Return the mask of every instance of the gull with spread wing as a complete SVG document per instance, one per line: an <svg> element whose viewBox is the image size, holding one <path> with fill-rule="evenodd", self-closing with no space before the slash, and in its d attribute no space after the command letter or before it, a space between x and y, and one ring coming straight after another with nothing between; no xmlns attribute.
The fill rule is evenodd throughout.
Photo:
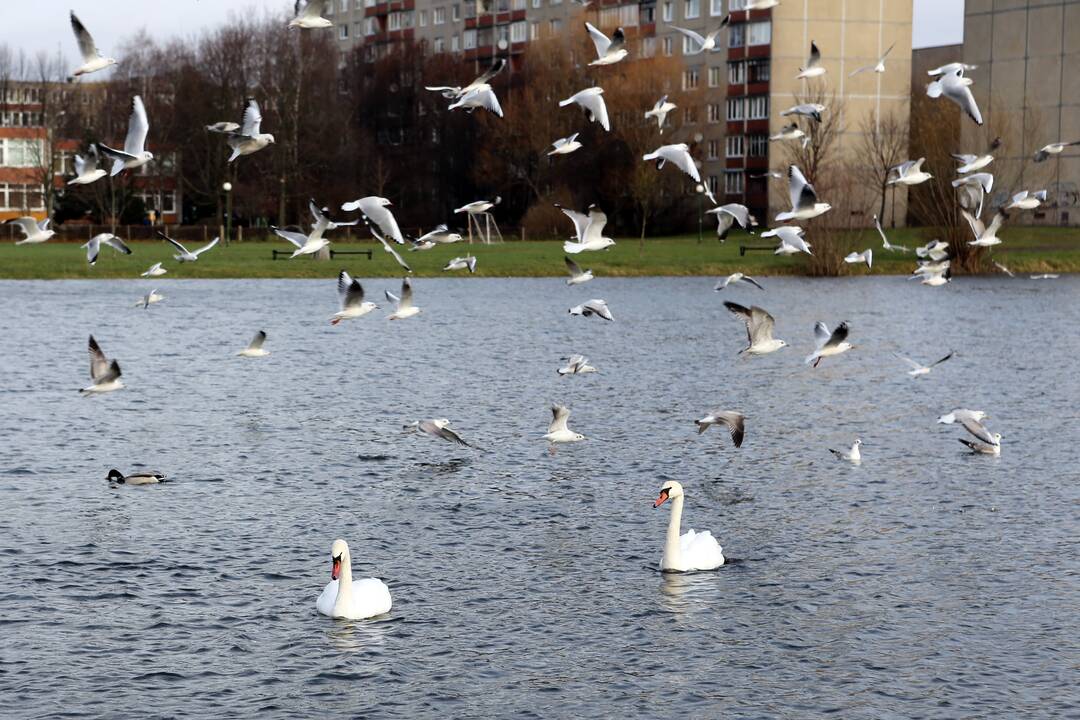
<svg viewBox="0 0 1080 720"><path fill-rule="evenodd" d="M90 361L90 372L92 384L78 391L85 395L104 393L120 389L126 386L120 381L121 373L120 366L115 359L111 360L107 358L92 335L89 338L88 349Z"/></svg>
<svg viewBox="0 0 1080 720"><path fill-rule="evenodd" d="M700 174L696 164L689 151L689 146L684 143L662 145L652 152L642 156L645 162L656 160L658 171L669 161L696 182L701 183Z"/></svg>
<svg viewBox="0 0 1080 720"><path fill-rule="evenodd" d="M109 176L115 176L125 169L132 169L140 167L153 160L154 155L145 149L145 144L149 129L149 122L143 102L139 95L134 95L132 102L132 110L128 123L128 129L124 144L123 150L117 150L99 143L98 147L101 153L114 161Z"/></svg>
<svg viewBox="0 0 1080 720"><path fill-rule="evenodd" d="M787 346L785 341L773 338L775 320L768 312L757 306L746 307L730 301L725 301L724 305L729 311L743 319L746 327L748 346L740 350L739 354L744 352L753 355L759 355L768 354Z"/></svg>
<svg viewBox="0 0 1080 720"><path fill-rule="evenodd" d="M764 291L764 287L753 278L740 272L736 272L718 281L714 288L715 291L721 291L725 289L730 285L739 282L746 282Z"/></svg>
<svg viewBox="0 0 1080 720"><path fill-rule="evenodd" d="M106 176L107 172L103 169L99 167L99 155L96 145L91 144L86 156L76 154L74 160L76 175L77 176L68 181L67 185L88 185Z"/></svg>
<svg viewBox="0 0 1080 720"><path fill-rule="evenodd" d="M103 57L98 50L91 35L72 10L70 16L70 21L79 49L84 64L72 72L72 77L77 77L104 69L117 63L116 59Z"/></svg>
<svg viewBox="0 0 1080 720"><path fill-rule="evenodd" d="M849 74L849 77L853 77L863 72L870 71L880 74L885 72L885 60L895 46L894 42L880 57L875 64L860 67Z"/></svg>
<svg viewBox="0 0 1080 720"><path fill-rule="evenodd" d="M250 155L262 149L275 142L274 136L269 133L261 133L262 116L258 103L254 98L250 98L244 112L240 129L227 133L227 143L232 150L228 162L232 162L242 155Z"/></svg>
<svg viewBox="0 0 1080 720"><path fill-rule="evenodd" d="M910 358L897 354L895 355L913 368L906 373L913 378L917 378L929 374L932 368L945 362L954 357L956 351L951 351L949 354L934 362L928 365L923 365Z"/></svg>
<svg viewBox="0 0 1080 720"><path fill-rule="evenodd" d="M193 252L188 251L185 246L161 232L157 232L158 236L170 243L181 253L173 257L180 262L196 262L201 254L208 251L217 245L220 238L216 237L209 243L205 246Z"/></svg>
<svg viewBox="0 0 1080 720"><path fill-rule="evenodd" d="M582 108L588 120L600 124L606 131L610 131L610 124L606 104L603 98L603 89L599 87L591 87L578 92L570 97L559 102L559 108L574 104Z"/></svg>
<svg viewBox="0 0 1080 720"><path fill-rule="evenodd" d="M627 52L623 28L617 28L610 39L606 35L591 24L586 22L585 27L596 49L597 59L589 63L589 66L598 66L609 65L619 62L627 56Z"/></svg>
<svg viewBox="0 0 1080 720"><path fill-rule="evenodd" d="M575 226L576 242L568 241L564 242L564 251L569 254L576 254L586 251L594 251L603 250L615 245L615 240L603 236L603 230L607 222L607 216L603 211L594 205L589 206L587 215L561 206L557 204L555 206L571 219Z"/></svg>
<svg viewBox="0 0 1080 720"><path fill-rule="evenodd" d="M704 417L695 421L699 435L703 433L713 425L724 426L728 431L736 448L741 447L745 432L745 416L738 412L719 409L710 412Z"/></svg>
<svg viewBox="0 0 1080 720"><path fill-rule="evenodd" d="M387 300L395 303L395 309L388 317L389 320L405 319L416 315L420 313L421 309L413 305L413 291L411 283L408 277L404 277L402 283L401 294L400 298L388 291L384 291Z"/></svg>
<svg viewBox="0 0 1080 720"><path fill-rule="evenodd" d="M237 356L250 358L263 357L267 356L271 353L263 348L267 335L265 331L260 330L254 336L247 347L236 353Z"/></svg>
<svg viewBox="0 0 1080 720"><path fill-rule="evenodd" d="M87 250L87 258L88 262L91 266L95 265L99 255L101 245L104 244L123 254L128 255L133 253L120 238L110 233L102 233L93 237L86 243L81 246Z"/></svg>
<svg viewBox="0 0 1080 720"><path fill-rule="evenodd" d="M416 432L447 441L459 444L466 447L474 447L460 437L454 430L450 428L450 420L443 418L436 419L418 420L403 426L403 430L407 432Z"/></svg>
<svg viewBox="0 0 1080 720"><path fill-rule="evenodd" d="M898 245L894 245L889 242L884 232L879 219L876 213L873 217L875 228L881 237L883 244L883 249L890 251L910 252L908 247Z"/></svg>
<svg viewBox="0 0 1080 720"><path fill-rule="evenodd" d="M668 95L663 95L655 104L652 109L645 112L644 117L647 119L651 117L656 118L660 134L663 134L665 120L668 114L677 108L677 105L668 101Z"/></svg>
<svg viewBox="0 0 1080 720"><path fill-rule="evenodd" d="M593 279L594 275L591 269L583 271L579 265L567 256L564 256L564 261L570 276L566 281L566 285L578 285Z"/></svg>
<svg viewBox="0 0 1080 720"><path fill-rule="evenodd" d="M575 354L567 358L567 366L557 369L557 374L561 376L579 374L597 373L596 368L588 364L588 359L584 356L579 354Z"/></svg>
<svg viewBox="0 0 1080 720"><path fill-rule="evenodd" d="M606 302L602 299L591 299L580 305L573 307L568 311L570 315L589 317L594 315L609 321L614 321L613 316L607 306Z"/></svg>
<svg viewBox="0 0 1080 720"><path fill-rule="evenodd" d="M45 218L39 222L34 217L27 216L12 219L6 222L14 225L19 228L23 236L20 240L16 241L15 245L34 244L43 243L56 235L55 231L49 229L51 218Z"/></svg>
<svg viewBox="0 0 1080 720"><path fill-rule="evenodd" d="M346 270L340 270L337 286L340 299L341 310L333 315L330 321L332 325L336 325L345 320L361 317L378 308L375 303L364 300L364 291L360 282L350 276Z"/></svg>
<svg viewBox="0 0 1080 720"><path fill-rule="evenodd" d="M328 10L327 6L333 0L296 0L294 7L294 16L288 24L288 28L314 29L331 27L334 23L321 16Z"/></svg>
<svg viewBox="0 0 1080 720"><path fill-rule="evenodd" d="M800 68L800 72L796 75L796 79L807 79L824 75L828 71L821 64L821 53L815 42L811 40L811 51L805 68Z"/></svg>
<svg viewBox="0 0 1080 720"><path fill-rule="evenodd" d="M743 230L757 225L757 221L745 205L731 203L712 208L704 213L716 215L718 224L717 233L719 239L723 242L736 222Z"/></svg>
<svg viewBox="0 0 1080 720"><path fill-rule="evenodd" d="M818 321L815 326L814 330L817 347L814 353L806 358L805 363L816 368L823 358L841 354L855 347L846 340L849 333L849 326L847 322L842 322L831 333L825 323Z"/></svg>

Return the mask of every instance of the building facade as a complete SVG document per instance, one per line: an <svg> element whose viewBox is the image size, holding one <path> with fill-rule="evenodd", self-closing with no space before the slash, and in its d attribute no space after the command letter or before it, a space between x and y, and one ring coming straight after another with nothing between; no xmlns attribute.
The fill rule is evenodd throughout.
<svg viewBox="0 0 1080 720"><path fill-rule="evenodd" d="M1040 164L1030 161L1037 150L1050 143L1080 141L1080 0L966 0L963 62L979 66L966 74L974 81L971 88L989 131L1001 135L1004 144L995 153L995 176L1006 178L1012 187L995 186L994 205L1007 202L1008 192L1048 189L1048 201L1033 214L1034 223L1080 226L1080 146L1074 146ZM985 131L967 122L962 124L963 147L978 147L985 142Z"/></svg>
<svg viewBox="0 0 1080 720"><path fill-rule="evenodd" d="M849 147L865 116L891 112L909 112L912 0L788 0L771 9L746 11L746 0L652 0L641 2L596 0L585 7L569 0L480 0L466 3L449 0L334 0L329 18L334 21L342 66L357 48L369 62L391 53L396 42L417 42L433 53L456 53L484 68L495 56L509 57L512 68L528 42L552 35L583 31L586 19L607 33L622 26L632 58L663 55L680 58L684 65L680 85L670 93L680 110L667 121L676 127L671 138L695 145L703 179L719 200L746 204L763 218L770 202L766 171L783 170L784 160L767 139L789 120L778 116L804 88L795 76L808 57L811 39L818 41L828 73L826 83L846 100L847 118L840 146ZM730 14L730 26L720 35L720 47L712 52L698 53L696 43L671 28L677 26L705 35L719 28L724 15ZM872 64L894 43L886 74L864 73L849 79L847 74L860 65ZM680 102L680 96L700 94L693 102Z"/></svg>

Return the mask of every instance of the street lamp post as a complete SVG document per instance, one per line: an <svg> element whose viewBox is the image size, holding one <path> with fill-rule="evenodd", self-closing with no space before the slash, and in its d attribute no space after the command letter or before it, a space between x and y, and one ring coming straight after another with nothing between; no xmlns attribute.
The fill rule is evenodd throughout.
<svg viewBox="0 0 1080 720"><path fill-rule="evenodd" d="M230 242L231 232L232 208L232 199L231 192L233 185L227 181L223 183L222 188L226 195L226 208L225 231L225 245L228 246Z"/></svg>
<svg viewBox="0 0 1080 720"><path fill-rule="evenodd" d="M703 204L705 187L701 182L695 185L695 190L698 196L699 202L699 223L698 244L701 244L703 240Z"/></svg>

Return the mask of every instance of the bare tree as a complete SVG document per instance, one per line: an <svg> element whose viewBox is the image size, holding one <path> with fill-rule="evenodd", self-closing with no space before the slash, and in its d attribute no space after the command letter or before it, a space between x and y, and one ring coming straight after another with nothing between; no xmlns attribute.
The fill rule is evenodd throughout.
<svg viewBox="0 0 1080 720"><path fill-rule="evenodd" d="M856 151L857 161L855 168L859 178L865 186L875 189L878 195L878 209L876 214L883 224L886 222L885 207L889 184L890 168L908 159L909 133L909 125L906 114L902 115L895 112L891 112L878 120L871 116L866 116L860 126L860 137ZM895 206L893 210L895 227Z"/></svg>

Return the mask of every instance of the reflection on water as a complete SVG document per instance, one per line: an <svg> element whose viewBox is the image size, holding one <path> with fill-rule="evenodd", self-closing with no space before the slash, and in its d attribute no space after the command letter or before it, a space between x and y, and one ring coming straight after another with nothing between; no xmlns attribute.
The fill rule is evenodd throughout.
<svg viewBox="0 0 1080 720"><path fill-rule="evenodd" d="M960 278L936 292L894 277L833 280L770 279L765 290L712 292L712 278L594 280L585 294L558 279L415 281L423 315L399 324L377 314L333 328L325 320L338 304L334 281L166 281L169 302L146 313L129 308L143 282L0 282L6 377L0 387L0 560L1 694L11 717L133 715L258 717L820 717L1065 717L1080 712L1075 679L1075 618L1080 612L1075 444L1061 440L1078 422L1080 327L1080 278L1038 283L997 278ZM325 551L336 536L349 540L356 577L382 577L392 589L395 607L387 618L351 623L318 616L313 604L329 577ZM687 489L682 529L711 530L730 562L713 573L658 573L668 515L651 507L667 478ZM728 294L769 309L790 348L760 359L737 355L745 331L720 303ZM934 421L955 406L984 409L1005 439L1001 458L971 457L956 440L964 431ZM87 380L85 338L90 332L123 367L126 389L98 399L76 395ZM807 369L814 321L850 320L856 350ZM719 406L745 412L748 435L738 451L723 432L696 433L692 420ZM400 431L402 425L419 417L446 417L483 452ZM570 427L590 438L549 455L543 439L553 402L571 407ZM110 469L162 469L174 482L158 487L108 489L104 474ZM588 297L604 297L619 320L611 324L567 316L565 309ZM959 356L913 381L893 352L929 360L962 345ZM587 354L599 373L561 379L554 371L569 353ZM269 357L251 361L233 355L258 328L267 330ZM861 468L833 459L827 448L848 448L855 436L865 439ZM396 283L364 281L373 297Z"/></svg>

